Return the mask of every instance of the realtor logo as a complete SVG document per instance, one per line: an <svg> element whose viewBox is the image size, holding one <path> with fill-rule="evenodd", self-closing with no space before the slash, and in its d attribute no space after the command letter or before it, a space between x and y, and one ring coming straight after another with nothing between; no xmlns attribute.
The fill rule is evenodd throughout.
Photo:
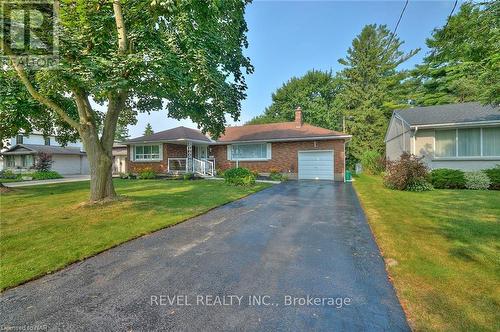
<svg viewBox="0 0 500 332"><path fill-rule="evenodd" d="M4 60L14 59L26 67L50 67L56 64L58 53L58 41L56 31L58 7L58 1L46 0L24 0L10 1L2 1L0 12L1 34L1 54Z"/></svg>

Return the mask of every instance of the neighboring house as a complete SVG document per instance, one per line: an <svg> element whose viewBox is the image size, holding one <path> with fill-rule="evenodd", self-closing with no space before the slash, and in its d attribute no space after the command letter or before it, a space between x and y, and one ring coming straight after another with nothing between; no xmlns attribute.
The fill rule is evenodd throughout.
<svg viewBox="0 0 500 332"><path fill-rule="evenodd" d="M113 166L112 170L113 174L126 173L127 171L126 165L127 155L127 146L123 144L116 142L113 145L112 156L113 154Z"/></svg>
<svg viewBox="0 0 500 332"><path fill-rule="evenodd" d="M351 136L338 132L302 123L302 112L299 107L295 113L295 122L290 122L256 125L249 125L225 128L225 134L215 141L204 135L198 130L180 127L133 139L124 143L128 145L128 169L134 173L146 168L151 168L159 173L187 172L192 171L205 175L214 175L216 169L223 170L238 166L245 167L260 173L269 173L275 171L287 174L292 178L305 179L344 180L345 160L345 144Z"/></svg>
<svg viewBox="0 0 500 332"><path fill-rule="evenodd" d="M500 163L500 107L484 106L476 102L466 103L414 108L394 111L387 132L385 140L386 144L386 155L389 160L397 160L404 151L422 157L424 161L431 169L440 168L447 168L467 170L479 170L494 167Z"/></svg>
<svg viewBox="0 0 500 332"><path fill-rule="evenodd" d="M15 137L8 139L8 149L2 152L3 162L3 168L11 170L18 173L31 171L36 162L36 157L38 153L42 152L51 154L53 162L52 166L52 170L56 171L62 175L83 174L89 174L89 167L86 154L83 150L82 142L70 142L64 147L57 143L55 136L45 136L41 133L33 133L29 135L20 134Z"/></svg>

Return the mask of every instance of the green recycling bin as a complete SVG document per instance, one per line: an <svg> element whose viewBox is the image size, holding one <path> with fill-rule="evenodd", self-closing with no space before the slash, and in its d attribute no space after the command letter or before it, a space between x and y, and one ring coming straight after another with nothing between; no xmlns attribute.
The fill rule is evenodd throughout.
<svg viewBox="0 0 500 332"><path fill-rule="evenodd" d="M351 181L352 179L352 175L350 171L348 169L345 173L345 181Z"/></svg>

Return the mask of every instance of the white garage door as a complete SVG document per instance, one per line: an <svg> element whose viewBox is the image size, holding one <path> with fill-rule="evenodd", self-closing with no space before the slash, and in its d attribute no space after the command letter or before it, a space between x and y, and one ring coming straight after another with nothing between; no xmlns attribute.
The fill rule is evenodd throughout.
<svg viewBox="0 0 500 332"><path fill-rule="evenodd" d="M334 151L302 151L298 153L298 179L334 180Z"/></svg>
<svg viewBox="0 0 500 332"><path fill-rule="evenodd" d="M53 163L51 169L57 172L62 175L68 175L81 174L81 159L79 155L61 155L57 154L52 156Z"/></svg>

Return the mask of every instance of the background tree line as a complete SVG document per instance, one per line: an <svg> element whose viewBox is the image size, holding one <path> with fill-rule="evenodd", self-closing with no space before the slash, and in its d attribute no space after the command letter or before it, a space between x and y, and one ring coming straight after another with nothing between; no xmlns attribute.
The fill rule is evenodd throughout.
<svg viewBox="0 0 500 332"><path fill-rule="evenodd" d="M403 42L384 25L366 25L359 35L355 37L344 58L337 61L345 67L338 73L311 70L301 77L293 77L272 94L272 103L263 113L247 123L254 124L288 121L293 119L295 106L301 105L305 122L335 130L343 130L343 119L348 133L353 135L348 151L351 161L359 160L365 151L374 151L382 155L385 149L384 136L393 110L402 108L474 101L500 105L500 1L481 3L464 3L457 14L449 18L444 26L434 30L426 41L429 51L421 64L410 70L402 70L397 68L421 50L417 49L404 53L401 49Z"/></svg>

